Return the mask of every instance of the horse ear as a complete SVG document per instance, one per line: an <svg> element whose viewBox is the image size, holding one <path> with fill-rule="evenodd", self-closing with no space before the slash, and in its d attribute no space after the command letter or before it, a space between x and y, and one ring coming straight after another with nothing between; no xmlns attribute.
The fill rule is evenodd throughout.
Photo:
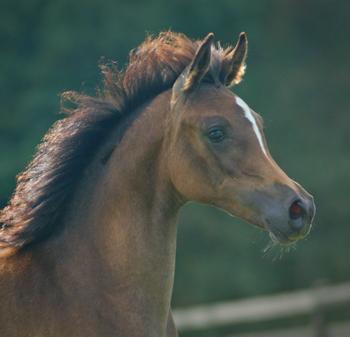
<svg viewBox="0 0 350 337"><path fill-rule="evenodd" d="M238 84L242 79L245 72L246 66L246 60L248 48L248 42L246 33L242 32L239 36L238 42L234 48L227 51L227 52L222 70L222 74L221 79L223 83L227 86L232 86L230 85Z"/></svg>
<svg viewBox="0 0 350 337"><path fill-rule="evenodd" d="M182 90L186 92L193 90L201 81L208 71L210 65L211 55L211 49L214 37L214 33L209 33L206 37L201 43L197 50L195 55L190 65L189 66L188 71L185 75L185 78L183 84Z"/></svg>

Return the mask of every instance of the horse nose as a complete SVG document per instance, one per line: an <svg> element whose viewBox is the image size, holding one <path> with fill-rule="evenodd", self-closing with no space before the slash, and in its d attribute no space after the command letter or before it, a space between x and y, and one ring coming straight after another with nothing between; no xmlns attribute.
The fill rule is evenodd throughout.
<svg viewBox="0 0 350 337"><path fill-rule="evenodd" d="M289 225L292 230L299 233L307 232L311 224L315 214L315 207L312 196L306 199L300 199L294 200L291 204L289 208Z"/></svg>

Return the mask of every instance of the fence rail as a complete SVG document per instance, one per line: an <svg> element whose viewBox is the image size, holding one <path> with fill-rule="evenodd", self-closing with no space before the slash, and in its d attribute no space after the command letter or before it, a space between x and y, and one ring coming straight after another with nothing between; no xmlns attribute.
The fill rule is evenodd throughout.
<svg viewBox="0 0 350 337"><path fill-rule="evenodd" d="M350 302L350 283L339 284L339 285L316 287L312 289L303 290L269 296L263 296L255 298L231 302L220 303L183 309L174 310L174 316L176 324L180 331L211 328L229 324L231 325L241 323L258 322L307 314L320 313L321 309Z"/></svg>
<svg viewBox="0 0 350 337"><path fill-rule="evenodd" d="M296 327L285 329L280 329L270 330L266 332L241 333L238 334L228 335L226 337L315 337L315 331L313 326L309 326L307 327ZM328 327L326 332L326 336L339 337L350 337L350 323L338 323L336 324L332 324Z"/></svg>

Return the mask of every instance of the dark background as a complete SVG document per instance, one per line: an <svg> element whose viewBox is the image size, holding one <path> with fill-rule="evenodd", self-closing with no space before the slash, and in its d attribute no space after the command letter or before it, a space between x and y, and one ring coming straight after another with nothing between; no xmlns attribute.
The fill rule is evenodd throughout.
<svg viewBox="0 0 350 337"><path fill-rule="evenodd" d="M289 174L314 194L317 206L317 215L311 236L286 252L277 247L266 253L262 252L270 241L265 233L212 208L195 204L186 207L182 212L179 229L177 265L173 303L175 307L246 297L308 287L321 280L332 283L350 280L350 228L349 224L350 156L349 70L350 2L321 0L219 1L179 0L175 1L57 0L0 0L0 206L5 205L15 185L15 176L32 157L36 145L50 125L59 117L59 93L66 90L82 90L92 95L100 80L97 64L102 56L125 64L129 50L135 47L144 40L145 34L170 29L182 32L193 38L201 38L211 31L224 43L234 43L240 31L246 31L249 38L248 68L245 79L235 90L252 107L264 116L267 136L274 158Z"/></svg>

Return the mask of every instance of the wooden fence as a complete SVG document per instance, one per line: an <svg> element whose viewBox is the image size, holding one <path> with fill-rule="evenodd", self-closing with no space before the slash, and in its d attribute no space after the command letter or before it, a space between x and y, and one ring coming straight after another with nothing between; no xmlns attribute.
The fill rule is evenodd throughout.
<svg viewBox="0 0 350 337"><path fill-rule="evenodd" d="M220 303L183 309L175 310L174 315L177 326L180 331L206 329L229 325L261 322L292 317L302 315L313 315L313 320L312 334L308 333L300 334L300 332L290 336L309 336L326 337L336 335L326 332L329 330L326 326L324 315L325 311L333 307L350 303L350 283L328 286L317 286L311 289L297 291L269 296L263 296L255 298L231 302ZM350 331L349 330L345 337L350 337ZM349 325L344 324L343 328L349 328ZM274 336L270 332L268 336ZM282 336L288 336L285 332ZM254 336L252 335L243 335L246 336ZM338 330L332 327L333 330Z"/></svg>

